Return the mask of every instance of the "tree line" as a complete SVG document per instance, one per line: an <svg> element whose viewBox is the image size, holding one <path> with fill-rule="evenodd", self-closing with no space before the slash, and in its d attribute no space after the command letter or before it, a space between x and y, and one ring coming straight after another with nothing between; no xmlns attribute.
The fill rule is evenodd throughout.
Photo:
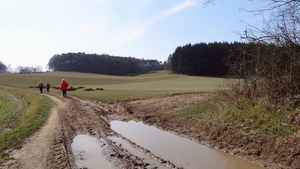
<svg viewBox="0 0 300 169"><path fill-rule="evenodd" d="M233 61L233 57L230 57L232 55L242 46L246 45L245 43L237 42L232 43L224 42L215 42L211 43L206 43L188 44L184 46L178 46L175 50L173 54L169 55L168 59L165 64L165 69L172 71L172 73L201 76L213 76L220 77L225 76L228 72L228 68L229 58Z"/></svg>
<svg viewBox="0 0 300 169"><path fill-rule="evenodd" d="M150 71L158 70L162 70L163 68L162 62L155 60L150 60L138 59L131 57L111 56L107 54L88 54L79 52L77 53L70 53L56 54L49 60L48 64L49 70L56 71L73 71L78 72L91 73L111 75L122 75L140 73L146 73Z"/></svg>
<svg viewBox="0 0 300 169"><path fill-rule="evenodd" d="M7 71L7 67L1 60L0 62L0 73L6 73Z"/></svg>
<svg viewBox="0 0 300 169"><path fill-rule="evenodd" d="M30 66L19 66L17 67L13 70L11 66L12 65L5 65L1 60L0 63L0 73L19 73L23 74L28 73L39 73L43 71L43 67L41 66L34 66L36 67Z"/></svg>
<svg viewBox="0 0 300 169"><path fill-rule="evenodd" d="M176 48L173 54L169 55L168 59L162 65L162 62L155 60L147 60L130 57L111 56L107 54L88 54L79 52L77 53L65 53L52 55L54 56L49 59L48 66L49 71L69 71L101 74L114 75L122 75L140 73L146 73L150 71L164 69L169 70L173 73L200 76L212 76L221 77L226 75L229 71L230 59L233 63L238 53L238 51L241 46L246 46L246 43L236 42L232 43L224 42L214 42L212 43L206 43L188 44L184 46L180 46ZM15 72L22 73L31 73L42 72L42 66L33 67L18 66L15 70ZM0 73L9 72L7 67L0 61Z"/></svg>

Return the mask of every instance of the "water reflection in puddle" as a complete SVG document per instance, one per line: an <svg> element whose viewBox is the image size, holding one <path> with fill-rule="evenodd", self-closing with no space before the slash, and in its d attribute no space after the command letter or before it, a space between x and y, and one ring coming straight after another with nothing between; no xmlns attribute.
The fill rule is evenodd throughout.
<svg viewBox="0 0 300 169"><path fill-rule="evenodd" d="M251 163L240 159L236 157L226 153L212 149L206 146L201 145L195 142L168 132L163 131L151 126L144 125L143 123L139 122L129 121L129 122L111 121L111 128L115 131L139 145L149 150L157 156L170 161L178 167L182 167L186 169L204 168L215 169L257 169L262 168Z"/></svg>
<svg viewBox="0 0 300 169"><path fill-rule="evenodd" d="M146 155L139 151L134 148L124 140L120 138L116 137L108 137L114 142L115 142L120 145L126 150L132 154L142 159L146 163L148 163L149 164L145 167L148 169L149 169L153 168L158 167L158 169L169 169L166 165L166 163L161 163L152 159L148 158L150 157Z"/></svg>
<svg viewBox="0 0 300 169"><path fill-rule="evenodd" d="M182 167L185 169L195 169L199 168L216 169L259 169L263 168L221 151L212 149L185 138L176 135L168 132L163 131L154 127L145 125L141 122L128 121L130 122L111 121L111 127L112 129L123 136L142 147L151 151L155 155L165 160L170 161L178 167ZM86 135L77 135L74 139L72 145L72 150L76 160L76 164L78 168L84 168L95 169L99 168L112 169L116 168L113 161L107 159L104 154L104 141L100 139ZM160 169L164 169L167 168L165 163L163 164L156 161L132 147L127 141L117 137L112 136L107 138L111 140L117 145L119 145L132 154L139 157L149 164L147 167L151 168L156 166Z"/></svg>
<svg viewBox="0 0 300 169"><path fill-rule="evenodd" d="M101 168L110 169L114 168L113 163L106 159L102 151L103 151L101 140L97 139L97 138L86 135L78 135L73 139L72 148L73 154L75 158L75 162L78 168L85 168L83 167L90 169L98 169L101 165Z"/></svg>

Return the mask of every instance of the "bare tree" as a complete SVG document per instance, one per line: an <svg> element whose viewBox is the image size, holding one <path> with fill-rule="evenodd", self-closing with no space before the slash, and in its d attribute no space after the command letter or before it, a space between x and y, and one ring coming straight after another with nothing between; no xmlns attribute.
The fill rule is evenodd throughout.
<svg viewBox="0 0 300 169"><path fill-rule="evenodd" d="M259 28L249 24L246 24L247 28L241 35L242 38L246 40L247 44L237 51L229 59L231 73L229 77L237 77L241 80L235 80L230 83L232 91L229 93L234 94L238 97L246 97L251 99L255 99L259 97L267 98L268 101L277 104L292 104L298 101L300 93L300 15L299 11L300 7L300 0L266 0L269 4L259 9L251 10L247 10L256 14L262 14L262 19L263 26ZM211 4L216 2L216 0L206 0L205 4ZM268 11L268 16L266 19L263 14Z"/></svg>

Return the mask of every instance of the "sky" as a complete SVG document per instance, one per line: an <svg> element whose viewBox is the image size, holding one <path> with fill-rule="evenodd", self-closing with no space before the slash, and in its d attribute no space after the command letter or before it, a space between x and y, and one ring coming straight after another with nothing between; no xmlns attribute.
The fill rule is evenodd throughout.
<svg viewBox="0 0 300 169"><path fill-rule="evenodd" d="M175 50L179 46L183 46L187 44L218 42L227 42L242 41L237 34L244 31L247 27L244 22L254 25L260 24L260 17L256 17L251 13L240 10L240 8L253 9L263 6L261 0L219 0L214 5L204 6L204 0L21 0L0 0L0 59L6 66L10 65L13 69L18 66L41 66L46 69L50 58L57 54L72 52L81 52L95 54L107 54L113 56L132 57L140 59L153 59L164 62Z"/></svg>

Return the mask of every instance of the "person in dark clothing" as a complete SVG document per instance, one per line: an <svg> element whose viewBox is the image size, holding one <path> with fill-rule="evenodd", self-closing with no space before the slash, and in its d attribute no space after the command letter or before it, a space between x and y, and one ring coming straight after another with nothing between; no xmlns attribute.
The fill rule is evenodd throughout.
<svg viewBox="0 0 300 169"><path fill-rule="evenodd" d="M44 86L41 80L38 85L38 87L40 91L41 94L43 92L43 88Z"/></svg>
<svg viewBox="0 0 300 169"><path fill-rule="evenodd" d="M67 96L66 92L69 85L68 84L65 80L66 79L62 79L62 81L60 85L60 89L62 90L63 96L65 98L67 98Z"/></svg>
<svg viewBox="0 0 300 169"><path fill-rule="evenodd" d="M49 92L49 90L51 86L49 82L47 80L46 85L47 92Z"/></svg>

